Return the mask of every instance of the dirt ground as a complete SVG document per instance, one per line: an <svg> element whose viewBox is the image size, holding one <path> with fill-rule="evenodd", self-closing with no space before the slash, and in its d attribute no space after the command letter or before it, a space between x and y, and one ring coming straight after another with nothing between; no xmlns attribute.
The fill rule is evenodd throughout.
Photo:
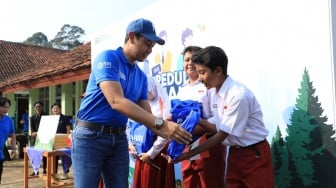
<svg viewBox="0 0 336 188"><path fill-rule="evenodd" d="M24 164L23 159L14 159L16 160L6 161L4 162L4 166L2 176L2 180L0 186L0 188L16 188L23 187L24 185ZM28 180L28 187L31 188L44 188L45 186L45 180L42 179L44 178L34 178ZM69 179L65 180L65 182L72 182L73 180L72 168L70 168ZM58 172L60 172L60 176L63 171L61 164L59 164L58 168ZM31 167L28 171L28 175L32 173L32 168ZM40 168L40 173L42 173L42 168Z"/></svg>

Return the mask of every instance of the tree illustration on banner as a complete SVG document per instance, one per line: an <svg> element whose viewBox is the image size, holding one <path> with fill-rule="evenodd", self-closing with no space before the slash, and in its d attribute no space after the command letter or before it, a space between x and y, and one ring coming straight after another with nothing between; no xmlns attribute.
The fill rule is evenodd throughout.
<svg viewBox="0 0 336 188"><path fill-rule="evenodd" d="M295 187L322 187L327 188L336 187L336 179L334 171L336 168L336 142L334 138L335 132L332 125L327 124L328 117L323 116L323 109L320 102L319 104L318 98L315 94L315 90L309 76L307 69L305 69L302 77L301 86L298 90L299 94L293 112L291 113L290 122L286 128L287 136L283 140L279 127L278 128L272 140L272 145L273 163L276 180L276 184L278 188Z"/></svg>

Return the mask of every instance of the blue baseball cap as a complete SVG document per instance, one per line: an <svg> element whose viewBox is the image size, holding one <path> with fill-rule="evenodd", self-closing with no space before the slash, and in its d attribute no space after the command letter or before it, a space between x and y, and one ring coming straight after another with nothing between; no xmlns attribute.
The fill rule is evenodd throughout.
<svg viewBox="0 0 336 188"><path fill-rule="evenodd" d="M162 45L166 42L163 39L156 35L156 32L154 26L152 22L143 18L141 18L131 22L128 26L126 32L126 34L129 34L131 32L138 33L145 38L150 41L155 42L161 45Z"/></svg>

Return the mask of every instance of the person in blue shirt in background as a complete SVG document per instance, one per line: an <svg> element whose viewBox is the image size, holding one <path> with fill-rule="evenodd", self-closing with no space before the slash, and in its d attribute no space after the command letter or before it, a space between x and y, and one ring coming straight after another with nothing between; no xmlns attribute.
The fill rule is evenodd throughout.
<svg viewBox="0 0 336 188"><path fill-rule="evenodd" d="M1 183L1 179L3 168L3 163L5 159L3 151L4 151L4 147L7 140L7 138L11 145L11 157L15 157L16 153L16 140L14 126L13 121L11 117L7 115L9 108L11 104L10 100L6 97L0 96L0 185Z"/></svg>
<svg viewBox="0 0 336 188"><path fill-rule="evenodd" d="M26 110L24 114L23 113L22 117L20 121L20 124L24 125L23 126L22 128L24 133L26 134L24 135L27 135L29 131L29 117L28 108L24 109Z"/></svg>
<svg viewBox="0 0 336 188"><path fill-rule="evenodd" d="M96 56L92 63L92 71L89 78L88 84L77 115L72 136L72 148L71 153L74 172L74 187L79 188L98 187L101 176L102 177L106 188L117 187L127 187L128 183L129 158L128 149L128 141L125 131L128 118L145 125L158 135L169 140L172 139L180 143L186 144L192 140L190 134L177 124L173 122L164 120L151 114L151 110L147 94L147 77L140 69L136 63L138 61L144 61L151 52L156 43L163 45L165 41L156 35L155 29L152 22L146 19L141 18L131 22L126 29L126 34L124 46L114 50L107 50L102 52Z"/></svg>

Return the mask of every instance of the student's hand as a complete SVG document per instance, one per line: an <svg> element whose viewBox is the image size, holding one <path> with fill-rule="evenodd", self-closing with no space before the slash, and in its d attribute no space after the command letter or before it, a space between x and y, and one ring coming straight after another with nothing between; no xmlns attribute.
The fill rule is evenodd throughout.
<svg viewBox="0 0 336 188"><path fill-rule="evenodd" d="M147 153L141 153L140 156L140 160L143 160L141 161L148 163L149 161L150 163L152 159L150 157Z"/></svg>
<svg viewBox="0 0 336 188"><path fill-rule="evenodd" d="M139 157L137 155L137 151L135 147L131 142L128 146L129 150L129 152L134 159L138 159Z"/></svg>
<svg viewBox="0 0 336 188"><path fill-rule="evenodd" d="M175 161L174 159L174 163L177 163L190 158L191 157L189 153L190 152L184 152L186 153L182 153Z"/></svg>
<svg viewBox="0 0 336 188"><path fill-rule="evenodd" d="M169 155L162 153L161 152L161 156L165 158L166 159L168 163L177 163L182 161L186 159L189 159L190 158L188 152L184 152L186 153L182 153L177 159L173 160Z"/></svg>
<svg viewBox="0 0 336 188"><path fill-rule="evenodd" d="M168 163L174 163L174 161L169 155L162 153L161 152L161 156L166 159Z"/></svg>

